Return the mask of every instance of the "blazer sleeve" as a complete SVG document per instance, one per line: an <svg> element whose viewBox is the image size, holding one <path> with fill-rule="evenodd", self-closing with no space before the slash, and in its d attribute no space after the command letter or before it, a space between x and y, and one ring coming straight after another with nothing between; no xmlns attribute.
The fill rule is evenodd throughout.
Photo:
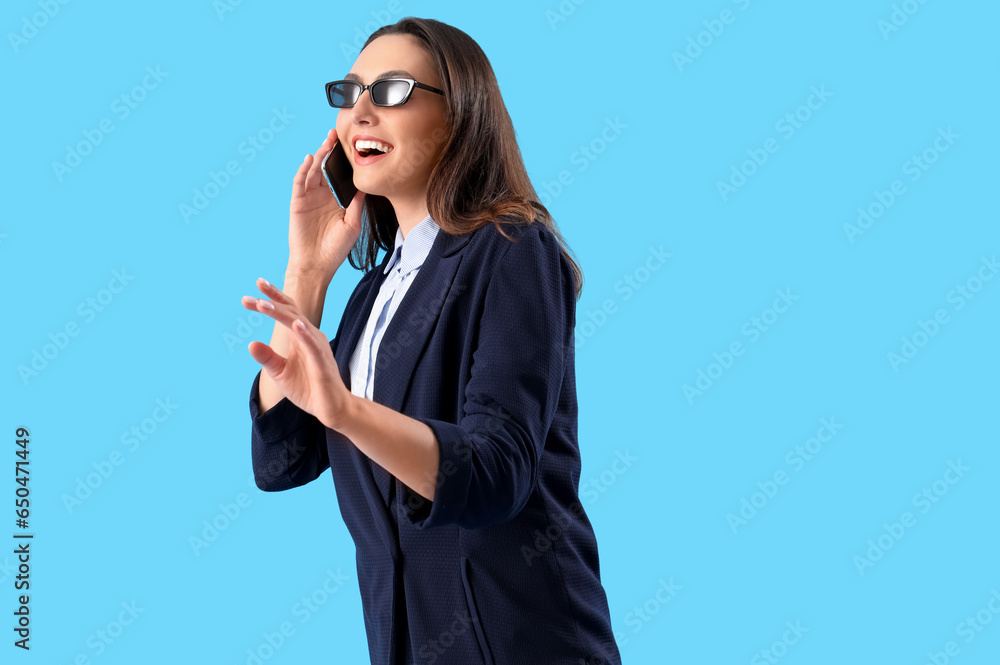
<svg viewBox="0 0 1000 665"><path fill-rule="evenodd" d="M416 418L433 429L440 448L439 473L433 501L428 501L405 486L401 496L404 516L418 529L453 524L469 529L507 521L518 515L536 486L540 459L561 392L566 358L575 323L575 290L572 271L555 236L540 224L533 224L510 245L498 263L487 285L469 382L465 388L463 414L458 424L430 418Z"/></svg>
<svg viewBox="0 0 1000 665"><path fill-rule="evenodd" d="M262 370L255 377L251 390L249 406L252 421L251 432L252 461L255 483L259 489L270 492L286 490L309 483L329 468L325 426L313 415L303 410L284 397L270 409L261 414L259 407L259 383Z"/></svg>
<svg viewBox="0 0 1000 665"><path fill-rule="evenodd" d="M326 439L326 428L316 417L300 408L284 397L269 410L261 415L259 407L259 385L262 369L256 375L250 392L249 407L252 422L251 433L252 462L256 486L263 491L281 491L307 484L321 475L330 465ZM338 342L341 338L345 324L356 301L364 292L375 273L374 269L368 271L359 281L349 298L335 334L330 342L331 350L336 355Z"/></svg>

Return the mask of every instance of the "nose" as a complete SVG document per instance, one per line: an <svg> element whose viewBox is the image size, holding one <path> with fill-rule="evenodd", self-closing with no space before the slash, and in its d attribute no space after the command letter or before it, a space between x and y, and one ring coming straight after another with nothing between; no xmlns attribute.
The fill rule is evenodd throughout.
<svg viewBox="0 0 1000 665"><path fill-rule="evenodd" d="M371 124L377 121L377 107L372 103L371 99L370 90L363 90L352 108L352 122L355 124Z"/></svg>

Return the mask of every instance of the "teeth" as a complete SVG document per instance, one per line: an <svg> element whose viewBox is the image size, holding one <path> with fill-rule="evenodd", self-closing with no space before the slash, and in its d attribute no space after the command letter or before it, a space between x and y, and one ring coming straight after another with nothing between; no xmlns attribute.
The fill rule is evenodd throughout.
<svg viewBox="0 0 1000 665"><path fill-rule="evenodd" d="M393 150L392 146L387 146L377 141L362 140L358 140L355 144L356 149L360 152L369 149L376 149L387 154Z"/></svg>

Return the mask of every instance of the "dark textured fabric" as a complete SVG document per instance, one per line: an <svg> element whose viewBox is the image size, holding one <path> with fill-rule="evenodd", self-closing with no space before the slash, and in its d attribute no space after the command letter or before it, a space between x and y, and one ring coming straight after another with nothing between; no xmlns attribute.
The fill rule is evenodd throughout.
<svg viewBox="0 0 1000 665"><path fill-rule="evenodd" d="M250 403L253 469L259 489L276 492L306 484L330 468L341 513L354 541L371 662L382 665L410 663L517 665L620 664L620 655L613 638L606 595L601 585L596 538L577 494L580 473L573 338L576 305L572 270L553 234L538 222L527 226L503 225L513 244L492 225L458 237L439 232L428 257L386 331L377 358L374 400L429 425L436 435L441 451L435 498L430 503L378 468L345 437L284 399L262 416L258 407L259 372L251 388ZM384 275L380 267L365 274L350 297L331 346L346 385L350 388L349 357L357 344Z"/></svg>

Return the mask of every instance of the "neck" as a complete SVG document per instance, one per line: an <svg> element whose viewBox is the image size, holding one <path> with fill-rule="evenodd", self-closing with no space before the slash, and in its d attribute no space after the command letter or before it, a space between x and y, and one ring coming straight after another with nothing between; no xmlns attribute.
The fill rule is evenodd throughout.
<svg viewBox="0 0 1000 665"><path fill-rule="evenodd" d="M419 198L394 198L389 200L393 208L400 228L405 238L413 228L428 216L428 212L426 202L426 194Z"/></svg>

